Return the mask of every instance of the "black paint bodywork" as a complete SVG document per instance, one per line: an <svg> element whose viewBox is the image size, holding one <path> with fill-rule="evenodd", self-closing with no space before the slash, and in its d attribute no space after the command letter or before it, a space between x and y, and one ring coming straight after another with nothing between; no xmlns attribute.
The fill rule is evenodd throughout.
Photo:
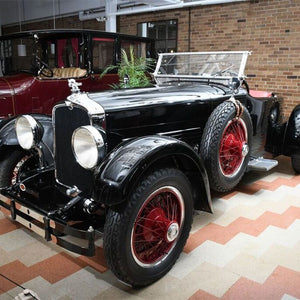
<svg viewBox="0 0 300 300"><path fill-rule="evenodd" d="M50 148L44 170L38 170L23 181L32 193L20 191L19 184L1 190L2 194L11 198L15 201L26 206L59 223L63 228L68 227L70 221L78 220L82 222L81 230L89 231L90 226L99 229L98 214L87 213L82 204L88 199L93 199L97 210L106 209L112 206L116 207L127 201L130 193L144 175L157 168L170 167L178 168L187 176L191 183L195 209L212 212L209 184L206 172L199 149L203 131L210 114L219 104L229 99L233 95L229 87L216 82L207 82L191 81L189 82L174 82L170 84L148 88L102 92L88 95L90 99L99 104L104 110L104 116L92 116L80 105L59 104L54 110L52 124L49 118L38 115L33 116L45 127L45 133L41 149ZM300 128L299 122L300 114L300 105L295 108L288 123L282 123L281 100L275 96L268 98L252 98L246 90L241 88L235 96L250 113L253 129L251 152L252 158L261 157L267 150L275 156L281 154L289 155L299 148ZM82 168L76 161L71 148L71 137L74 129L84 125L92 125L105 134L105 156L96 168L89 170ZM4 144L17 144L13 132L14 120L4 126L7 126L7 133L0 143ZM76 252L92 255L94 250L90 252L91 248L81 250L72 245L64 246ZM75 231L62 229L60 234L73 233L76 237ZM45 226L46 235L53 233ZM0 205L9 208L1 200ZM76 192L67 194L71 189ZM51 155L54 146L54 156ZM13 214L17 211L12 208ZM55 130L53 134L52 126Z"/></svg>
<svg viewBox="0 0 300 300"><path fill-rule="evenodd" d="M96 195L99 200L105 199L105 204L109 206L115 205L123 202L126 197L130 192L132 188L132 183L138 182L144 173L151 168L160 167L167 163L176 165L183 169L189 169L188 176L192 182L196 181L199 188L195 188L196 197L195 198L195 207L205 211L212 212L211 207L211 202L209 188L206 171L202 159L197 155L193 149L189 147L184 143L169 137L151 136L147 136L131 140L116 149L109 155L114 158L108 158L95 172L95 179Z"/></svg>
<svg viewBox="0 0 300 300"><path fill-rule="evenodd" d="M285 138L282 151L283 153L284 154L289 156L294 153L300 153L300 104L296 106L292 112L288 122L286 128L284 136Z"/></svg>
<svg viewBox="0 0 300 300"><path fill-rule="evenodd" d="M43 150L44 159L46 164L44 165L53 166L53 133L52 118L48 116L39 114L31 114L42 126L44 130L41 146ZM1 127L0 142L0 159L4 158L5 154L12 151L12 147L19 147L19 144L17 140L15 129L15 121L17 117L12 117L14 118L4 120L1 124L0 129Z"/></svg>

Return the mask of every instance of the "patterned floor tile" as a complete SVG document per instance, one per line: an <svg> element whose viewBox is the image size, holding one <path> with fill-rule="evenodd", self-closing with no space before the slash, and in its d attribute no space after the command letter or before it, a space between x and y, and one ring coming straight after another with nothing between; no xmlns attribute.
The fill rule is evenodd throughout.
<svg viewBox="0 0 300 300"><path fill-rule="evenodd" d="M284 294L282 298L280 299L283 300L300 300L300 299L287 294Z"/></svg>
<svg viewBox="0 0 300 300"><path fill-rule="evenodd" d="M2 235L0 235L0 248L7 252L14 251L26 246L34 242L35 242L35 238L34 238L30 235L28 231L21 228Z"/></svg>
<svg viewBox="0 0 300 300"><path fill-rule="evenodd" d="M133 289L119 282L106 265L103 250L103 244L101 239L97 242L96 257L89 258L74 254L44 240L32 232L13 222L0 211L0 273L33 290L44 300L135 299L179 299L205 300L228 299L300 300L300 175L296 176L291 168L290 159L279 157L280 163L275 169L264 174L256 172L247 173L238 187L230 193L213 193L213 202L214 214L195 211L192 230L184 251L171 271L159 281L142 289ZM12 299L22 290L0 276L0 300Z"/></svg>

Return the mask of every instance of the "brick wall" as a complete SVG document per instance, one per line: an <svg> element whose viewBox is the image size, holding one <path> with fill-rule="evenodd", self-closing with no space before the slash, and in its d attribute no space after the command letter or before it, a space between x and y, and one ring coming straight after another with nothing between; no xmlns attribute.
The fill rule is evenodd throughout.
<svg viewBox="0 0 300 300"><path fill-rule="evenodd" d="M120 17L120 33L137 34L137 23L142 22L170 19L174 18L178 19L178 51L204 51L249 50L254 51L248 60L246 72L250 88L272 91L285 98L284 112L288 116L295 104L300 104L300 0L253 0L246 2L208 6L201 6L176 10ZM190 15L190 27L189 24L189 13Z"/></svg>
<svg viewBox="0 0 300 300"><path fill-rule="evenodd" d="M201 6L176 10L149 13L145 14L122 16L118 18L118 32L137 35L137 23L173 19L178 19L178 51L212 51L235 50L250 50L254 53L249 57L246 71L250 88L272 91L285 98L284 112L287 116L296 104L300 104L300 0L251 0L246 2L207 6ZM84 28L104 30L104 23L100 23L95 20L80 22L77 16L65 18L57 18L56 23L56 28ZM23 30L46 28L53 28L53 20L22 25ZM5 27L2 32L18 31L18 27L12 28Z"/></svg>

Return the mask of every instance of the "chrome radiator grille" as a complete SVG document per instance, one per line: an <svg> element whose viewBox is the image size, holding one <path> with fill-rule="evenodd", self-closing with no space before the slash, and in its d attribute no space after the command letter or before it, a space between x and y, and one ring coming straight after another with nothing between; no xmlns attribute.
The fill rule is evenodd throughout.
<svg viewBox="0 0 300 300"><path fill-rule="evenodd" d="M77 186L80 190L85 191L90 190L92 182L92 172L83 168L77 163L72 150L71 143L72 135L75 129L81 126L88 125L90 124L90 120L86 111L76 107L70 108L64 105L60 105L55 108L53 117L54 119L55 144L54 145L55 157L56 179L62 184L68 186Z"/></svg>

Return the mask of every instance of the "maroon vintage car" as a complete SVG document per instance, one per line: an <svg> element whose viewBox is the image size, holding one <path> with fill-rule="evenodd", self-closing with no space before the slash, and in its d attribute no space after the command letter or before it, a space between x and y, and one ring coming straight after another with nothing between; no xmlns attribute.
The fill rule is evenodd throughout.
<svg viewBox="0 0 300 300"><path fill-rule="evenodd" d="M83 90L88 92L108 89L112 83L116 83L119 79L116 73L106 74L103 78L99 76L107 65L117 64L120 58L121 47L126 50L132 45L137 56L154 57L154 41L150 39L114 33L85 30L44 30L19 33L0 37L0 89L0 119L6 119L13 116L26 113L34 113L51 114L52 108L57 102L66 98L69 94L68 79L73 78L82 83Z"/></svg>

